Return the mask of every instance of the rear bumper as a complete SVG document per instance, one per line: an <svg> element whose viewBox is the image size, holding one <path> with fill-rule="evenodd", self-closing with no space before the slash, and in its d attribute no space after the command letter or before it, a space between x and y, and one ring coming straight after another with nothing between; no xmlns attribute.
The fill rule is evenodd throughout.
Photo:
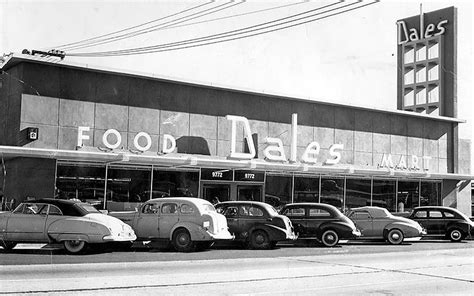
<svg viewBox="0 0 474 296"><path fill-rule="evenodd" d="M235 237L228 231L221 231L218 233L213 233L207 232L210 237L214 240L233 240Z"/></svg>

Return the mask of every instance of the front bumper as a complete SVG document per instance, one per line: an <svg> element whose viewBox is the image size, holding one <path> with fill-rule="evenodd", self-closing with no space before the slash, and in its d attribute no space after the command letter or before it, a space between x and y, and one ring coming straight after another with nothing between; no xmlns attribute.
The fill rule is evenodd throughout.
<svg viewBox="0 0 474 296"><path fill-rule="evenodd" d="M352 231L352 234L353 238L357 238L361 237L362 234L361 233L359 229L356 229Z"/></svg>

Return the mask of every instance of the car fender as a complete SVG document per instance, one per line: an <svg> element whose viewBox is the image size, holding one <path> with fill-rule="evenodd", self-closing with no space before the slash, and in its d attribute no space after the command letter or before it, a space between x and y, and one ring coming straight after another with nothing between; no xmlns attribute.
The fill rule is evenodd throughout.
<svg viewBox="0 0 474 296"><path fill-rule="evenodd" d="M403 232L404 236L407 237L420 236L421 234L416 227L406 222L397 221L389 224L384 227L383 236L387 237L388 232L393 229L398 229Z"/></svg>
<svg viewBox="0 0 474 296"><path fill-rule="evenodd" d="M351 233L352 229L342 222L340 221L333 221L329 222L326 222L320 225L320 226L316 235L319 239L326 230L331 229L335 231L340 235L342 234L340 233L346 232Z"/></svg>
<svg viewBox="0 0 474 296"><path fill-rule="evenodd" d="M195 223L189 222L180 222L176 224L175 224L171 230L169 234L169 239L172 240L174 232L179 228L184 228L190 233L192 241L196 241L211 240L212 238L202 226Z"/></svg>
<svg viewBox="0 0 474 296"><path fill-rule="evenodd" d="M103 237L110 234L110 232L106 226L102 224L92 221L88 219L77 217L68 218L57 220L50 224L47 230L47 234L51 239L56 241L73 240L83 240L89 243L95 243L102 242Z"/></svg>
<svg viewBox="0 0 474 296"><path fill-rule="evenodd" d="M249 234L256 230L263 230L267 232L271 241L275 241L286 240L286 230L274 225L270 224L258 224L256 225L255 225L249 229Z"/></svg>
<svg viewBox="0 0 474 296"><path fill-rule="evenodd" d="M470 225L468 223L460 221L456 221L458 222L453 222L448 224L446 228L447 233L448 233L453 229L458 229L462 231L464 235L470 234L469 233L469 229Z"/></svg>

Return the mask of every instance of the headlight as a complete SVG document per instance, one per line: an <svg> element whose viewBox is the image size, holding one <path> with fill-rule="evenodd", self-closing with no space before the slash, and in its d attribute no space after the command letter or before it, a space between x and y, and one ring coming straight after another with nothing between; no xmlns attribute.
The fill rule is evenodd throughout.
<svg viewBox="0 0 474 296"><path fill-rule="evenodd" d="M203 227L206 229L208 229L210 226L210 222L208 221L204 221L203 223Z"/></svg>

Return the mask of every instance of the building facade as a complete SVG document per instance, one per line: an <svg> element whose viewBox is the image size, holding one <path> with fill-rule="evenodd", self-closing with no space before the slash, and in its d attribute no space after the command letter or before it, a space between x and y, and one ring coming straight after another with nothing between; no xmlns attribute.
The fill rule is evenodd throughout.
<svg viewBox="0 0 474 296"><path fill-rule="evenodd" d="M457 128L464 120L440 116L432 116L397 110L389 111L334 104L166 79L153 76L65 63L53 63L29 56L17 55L9 58L2 66L0 97L0 154L2 161L4 204L33 197L79 198L110 210L129 210L150 198L168 196L194 196L210 200L216 196L220 200L260 200L278 207L289 202L321 202L333 204L343 210L366 205L382 206L393 212L408 211L417 205L445 205L457 208L467 214L471 215L470 170L470 141L457 138Z"/></svg>

